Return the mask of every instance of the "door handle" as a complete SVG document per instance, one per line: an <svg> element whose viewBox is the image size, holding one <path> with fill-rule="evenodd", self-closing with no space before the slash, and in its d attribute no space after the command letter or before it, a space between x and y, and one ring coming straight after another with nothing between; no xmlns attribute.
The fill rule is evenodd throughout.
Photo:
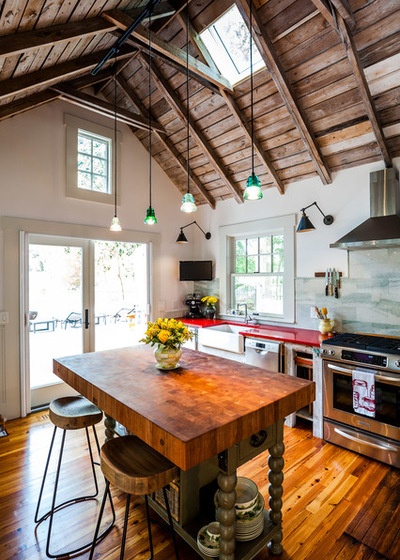
<svg viewBox="0 0 400 560"><path fill-rule="evenodd" d="M89 327L89 318L88 320L89 314L88 316L89 310L87 309L85 309L85 314L84 314L85 316L84 321L85 329L88 329Z"/></svg>

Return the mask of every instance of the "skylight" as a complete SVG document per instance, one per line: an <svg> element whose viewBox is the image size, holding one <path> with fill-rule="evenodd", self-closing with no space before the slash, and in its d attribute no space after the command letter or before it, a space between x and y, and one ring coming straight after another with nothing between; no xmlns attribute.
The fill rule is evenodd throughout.
<svg viewBox="0 0 400 560"><path fill-rule="evenodd" d="M220 72L233 85L250 75L250 33L236 5L234 5L211 25L200 34L203 41ZM253 40L252 45L253 49L253 72L265 66L257 47Z"/></svg>

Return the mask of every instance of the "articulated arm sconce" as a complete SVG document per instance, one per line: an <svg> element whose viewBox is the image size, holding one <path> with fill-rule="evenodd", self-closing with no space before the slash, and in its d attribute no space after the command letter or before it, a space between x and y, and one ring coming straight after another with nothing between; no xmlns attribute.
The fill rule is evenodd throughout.
<svg viewBox="0 0 400 560"><path fill-rule="evenodd" d="M211 233L209 232L206 233L197 223L196 221L192 221L192 222L180 228L180 232L176 241L176 243L182 243L180 244L188 243L188 241L184 233L183 234L183 229L184 229L191 225L195 224L202 232L208 241L211 237Z"/></svg>
<svg viewBox="0 0 400 560"><path fill-rule="evenodd" d="M296 231L299 232L305 232L310 231L316 229L308 217L305 213L305 210L315 205L324 217L323 222L326 225L331 225L334 221L333 215L325 215L319 207L317 203L313 201L313 203L301 209L302 215Z"/></svg>

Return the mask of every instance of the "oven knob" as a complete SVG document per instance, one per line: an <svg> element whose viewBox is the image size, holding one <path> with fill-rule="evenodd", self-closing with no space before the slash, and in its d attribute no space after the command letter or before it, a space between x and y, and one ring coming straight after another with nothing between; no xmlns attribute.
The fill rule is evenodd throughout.
<svg viewBox="0 0 400 560"><path fill-rule="evenodd" d="M400 367L400 361L396 360L394 363L395 368L396 367Z"/></svg>
<svg viewBox="0 0 400 560"><path fill-rule="evenodd" d="M334 350L330 350L329 349L328 354L331 356L335 355L335 351Z"/></svg>

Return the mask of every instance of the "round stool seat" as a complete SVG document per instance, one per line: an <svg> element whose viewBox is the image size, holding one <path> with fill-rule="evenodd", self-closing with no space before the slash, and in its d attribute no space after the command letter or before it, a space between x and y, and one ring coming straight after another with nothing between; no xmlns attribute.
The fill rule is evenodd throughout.
<svg viewBox="0 0 400 560"><path fill-rule="evenodd" d="M103 498L89 560L93 560L98 533L101 523L106 497L110 490L110 484L115 485L118 489L126 494L126 503L120 553L120 560L124 559L125 547L131 495L144 496L145 503L150 552L149 560L153 560L154 552L149 509L149 495L162 489L169 525L169 530L172 536L176 560L179 560L179 553L175 536L174 526L169 504L166 488L174 479L178 478L180 471L178 467L133 434L109 440L102 446L100 456L100 465L106 481L106 488Z"/></svg>
<svg viewBox="0 0 400 560"><path fill-rule="evenodd" d="M150 494L164 487L179 476L179 468L162 455L135 436L128 435L107 441L101 448L101 469L106 479L126 494L137 495L145 495Z"/></svg>
<svg viewBox="0 0 400 560"><path fill-rule="evenodd" d="M63 397L55 399L49 404L49 418L54 425L65 430L70 430L81 429L86 427L93 426L102 420L103 414L101 410L87 399L81 396L73 396L69 397Z"/></svg>

